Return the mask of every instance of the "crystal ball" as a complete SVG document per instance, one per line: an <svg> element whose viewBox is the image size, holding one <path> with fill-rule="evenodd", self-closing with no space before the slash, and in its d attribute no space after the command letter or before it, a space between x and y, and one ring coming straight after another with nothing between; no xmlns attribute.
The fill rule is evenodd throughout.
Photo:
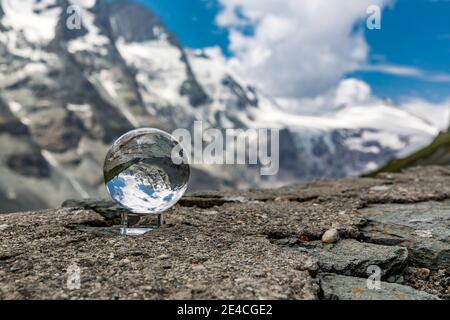
<svg viewBox="0 0 450 320"><path fill-rule="evenodd" d="M180 143L169 134L161 130L150 128L143 128L130 131L123 135L115 141L107 153L104 164L104 177L107 190L113 200L136 215L158 214L172 206L181 198L187 188L190 172L187 156Z"/></svg>

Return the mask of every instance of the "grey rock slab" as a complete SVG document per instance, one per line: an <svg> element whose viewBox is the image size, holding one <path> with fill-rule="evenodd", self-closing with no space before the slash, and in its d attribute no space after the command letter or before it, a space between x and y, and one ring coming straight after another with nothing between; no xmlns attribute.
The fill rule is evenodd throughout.
<svg viewBox="0 0 450 320"><path fill-rule="evenodd" d="M103 217L92 210L64 208L37 212L0 215L0 224L9 224L8 233L0 236L0 299L83 299L87 298L104 299L318 299L319 286L309 273L309 254L283 248L273 244L262 234L249 235L238 231L230 232L228 223L216 224L200 227L175 222L169 216L170 223L141 237L126 237L104 232L108 228L102 226ZM67 268L76 262L80 269L81 289L71 290L67 287L68 274Z"/></svg>
<svg viewBox="0 0 450 320"><path fill-rule="evenodd" d="M82 200L68 200L62 203L62 208L76 208L89 209L101 214L104 218L109 219L115 219L120 218L122 212L127 212L113 201L109 199L84 199Z"/></svg>
<svg viewBox="0 0 450 320"><path fill-rule="evenodd" d="M415 264L434 269L438 269L442 267L448 267L450 264L450 201L439 202L435 201L428 201L410 204L374 204L360 211L368 219L368 223L362 230L364 235L368 241L375 243L390 245L400 245L408 247L410 254L410 260Z"/></svg>
<svg viewBox="0 0 450 320"><path fill-rule="evenodd" d="M318 276L323 296L323 299L330 300L439 300L436 296L417 290L407 286L394 283L382 282L381 281L379 289L370 289L367 285L367 279L333 274L321 274Z"/></svg>
<svg viewBox="0 0 450 320"><path fill-rule="evenodd" d="M375 265L381 268L382 276L390 275L402 270L408 257L408 252L406 248L397 246L387 246L361 242L350 239L345 239L333 244L324 244L318 241L315 241L307 245L308 253L318 260L320 270L345 275L360 276L364 277L368 276L368 266Z"/></svg>

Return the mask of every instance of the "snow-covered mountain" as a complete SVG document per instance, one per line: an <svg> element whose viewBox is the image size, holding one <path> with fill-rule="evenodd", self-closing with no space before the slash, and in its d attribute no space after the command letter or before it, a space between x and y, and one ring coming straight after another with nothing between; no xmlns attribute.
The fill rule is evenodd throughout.
<svg viewBox="0 0 450 320"><path fill-rule="evenodd" d="M243 166L194 166L191 189L206 188L263 186L306 180L354 175L376 168L400 153L409 152L428 144L440 129L417 116L384 103L347 105L328 113L311 116L300 115L285 111L270 98L232 73L218 49L190 50L183 48L157 17L145 7L130 1L82 0L0 0L0 175L0 212L58 206L66 198L94 197L106 195L102 174L103 160L109 145L124 132L136 127L158 127L170 132L177 128L192 128L194 120L203 120L209 127L228 128L280 128L280 172L277 176L261 177L256 169ZM81 29L69 29L66 22L74 13L74 8L80 12Z"/></svg>

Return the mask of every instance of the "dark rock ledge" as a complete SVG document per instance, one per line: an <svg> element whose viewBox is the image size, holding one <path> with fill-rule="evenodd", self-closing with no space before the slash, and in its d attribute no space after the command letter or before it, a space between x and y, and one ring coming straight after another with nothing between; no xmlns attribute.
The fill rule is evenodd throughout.
<svg viewBox="0 0 450 320"><path fill-rule="evenodd" d="M61 209L0 215L0 299L69 299L99 298L104 299L262 299L450 299L450 167L413 168L402 174L386 174L373 178L359 178L301 184L274 190L191 194L166 213L166 224L158 230L140 237L125 237L112 234L109 227L117 223L121 211L108 201L67 201ZM67 268L74 262L81 268L81 287L72 291L67 288ZM367 269L371 264L381 267L380 291L367 288Z"/></svg>

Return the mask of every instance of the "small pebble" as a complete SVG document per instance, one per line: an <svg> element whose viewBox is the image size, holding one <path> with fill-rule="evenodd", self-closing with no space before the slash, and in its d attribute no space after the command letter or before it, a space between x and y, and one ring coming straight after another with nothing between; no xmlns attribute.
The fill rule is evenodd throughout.
<svg viewBox="0 0 450 320"><path fill-rule="evenodd" d="M372 191L377 192L381 192L386 191L391 189L391 187L389 186L384 185L380 185L378 186L374 186L369 189Z"/></svg>
<svg viewBox="0 0 450 320"><path fill-rule="evenodd" d="M205 269L204 265L200 264L194 264L193 266L192 264L192 269L196 271L204 270Z"/></svg>
<svg viewBox="0 0 450 320"><path fill-rule="evenodd" d="M339 238L339 233L337 229L333 228L331 228L324 233L322 237L322 242L325 243L334 243L338 241L340 237Z"/></svg>
<svg viewBox="0 0 450 320"><path fill-rule="evenodd" d="M7 229L8 227L8 225L6 224L0 224L0 231L3 231Z"/></svg>
<svg viewBox="0 0 450 320"><path fill-rule="evenodd" d="M148 285L144 286L142 286L141 289L145 291L152 291L153 289L153 287Z"/></svg>
<svg viewBox="0 0 450 320"><path fill-rule="evenodd" d="M430 270L427 268L419 268L418 270L419 274L422 279L426 279L428 278L430 274Z"/></svg>
<svg viewBox="0 0 450 320"><path fill-rule="evenodd" d="M16 272L20 270L20 268L15 266L12 266L10 269L11 272Z"/></svg>

